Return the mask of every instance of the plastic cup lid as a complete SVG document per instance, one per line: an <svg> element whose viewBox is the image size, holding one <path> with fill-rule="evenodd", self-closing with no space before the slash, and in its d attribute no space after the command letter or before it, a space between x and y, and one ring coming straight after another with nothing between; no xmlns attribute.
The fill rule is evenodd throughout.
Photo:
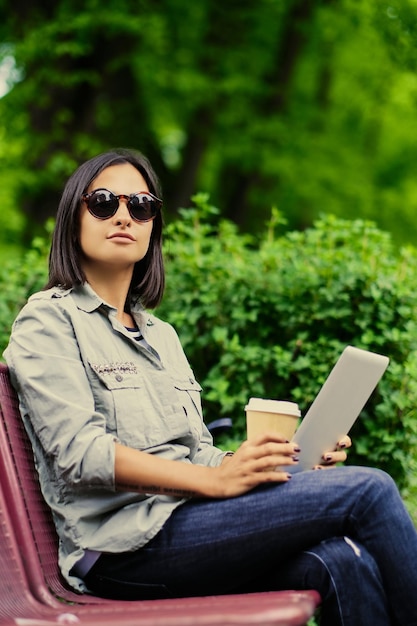
<svg viewBox="0 0 417 626"><path fill-rule="evenodd" d="M259 411L273 413L288 414L296 417L300 417L301 413L297 404L293 402L258 398L250 398L248 403L245 407L245 411Z"/></svg>

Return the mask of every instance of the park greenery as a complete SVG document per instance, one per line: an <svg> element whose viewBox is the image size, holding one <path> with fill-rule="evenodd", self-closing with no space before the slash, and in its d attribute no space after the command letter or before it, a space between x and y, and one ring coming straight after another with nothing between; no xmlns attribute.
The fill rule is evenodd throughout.
<svg viewBox="0 0 417 626"><path fill-rule="evenodd" d="M405 493L416 470L417 340L416 324L417 160L417 2L410 0L182 0L0 0L0 74L7 82L0 105L0 348L6 345L13 319L30 294L46 282L48 240L63 183L81 161L114 146L134 147L147 154L161 179L164 195L167 292L157 314L174 324L203 388L207 421L224 415L233 418L233 433L225 445L236 446L244 435L244 405L250 395L296 400L304 413L343 347L350 344L388 354L391 365L353 430L355 444L348 461L388 468Z"/></svg>
<svg viewBox="0 0 417 626"><path fill-rule="evenodd" d="M140 148L150 159L162 180L167 215L174 217L198 190L206 190L223 215L247 231L258 230L275 204L286 217L289 230L306 228L324 212L345 218L373 220L381 228L390 232L398 244L416 241L417 178L414 173L417 154L417 120L415 114L417 94L417 6L414 0L203 0L32 0L0 0L0 70L7 73L10 89L0 100L0 232L3 254L9 253L11 243L25 244L54 212L63 182L79 162L103 150L119 145Z"/></svg>

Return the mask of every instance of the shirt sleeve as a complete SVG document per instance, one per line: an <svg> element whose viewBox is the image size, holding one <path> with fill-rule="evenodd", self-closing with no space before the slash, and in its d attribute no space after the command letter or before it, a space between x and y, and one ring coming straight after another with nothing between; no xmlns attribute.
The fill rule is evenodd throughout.
<svg viewBox="0 0 417 626"><path fill-rule="evenodd" d="M198 449L192 460L193 463L208 466L217 466L221 464L226 453L215 446L214 447L212 436L204 423L203 426L203 432Z"/></svg>
<svg viewBox="0 0 417 626"><path fill-rule="evenodd" d="M58 299L34 299L25 306L14 324L9 345L4 354L10 370L12 381L18 393L21 413L34 447L53 467L54 475L67 484L102 487L115 489L114 473L115 435L106 432L106 417L95 410L93 395L88 380L69 313L60 304Z"/></svg>

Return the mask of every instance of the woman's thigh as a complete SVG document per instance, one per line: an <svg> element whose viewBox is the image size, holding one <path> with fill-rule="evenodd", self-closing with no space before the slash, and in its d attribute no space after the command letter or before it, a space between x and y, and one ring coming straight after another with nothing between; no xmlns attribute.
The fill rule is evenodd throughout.
<svg viewBox="0 0 417 626"><path fill-rule="evenodd" d="M363 491L379 480L380 473L366 468L338 468L326 471L314 471L294 475L290 482L254 490L240 497L222 500L192 500L177 509L155 538L137 552L120 555L103 555L92 571L94 575L135 585L147 587L146 592L150 598L149 584L155 594L180 595L226 593L250 584L262 573L278 568L294 556L324 540L349 534L349 517ZM86 582L93 585L91 575Z"/></svg>

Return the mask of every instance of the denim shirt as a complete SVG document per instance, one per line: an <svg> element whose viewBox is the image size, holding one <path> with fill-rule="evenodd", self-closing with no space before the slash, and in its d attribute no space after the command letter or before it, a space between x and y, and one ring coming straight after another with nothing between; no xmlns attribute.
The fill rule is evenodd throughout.
<svg viewBox="0 0 417 626"><path fill-rule="evenodd" d="M214 447L211 436L203 422L200 396L201 388L196 380L173 328L136 305L132 314L148 346L139 344L116 318L117 310L99 298L89 284L67 290L57 288L33 294L14 322L9 344L4 354L19 398L21 415L32 443L43 495L52 511L59 539L59 562L63 575L74 588L86 592L85 584L70 572L75 563L84 555L85 549L103 552L121 552L139 549L155 536L174 510L186 500L175 497L117 491L114 476L115 442L180 462L214 466L221 464L224 453Z"/></svg>

